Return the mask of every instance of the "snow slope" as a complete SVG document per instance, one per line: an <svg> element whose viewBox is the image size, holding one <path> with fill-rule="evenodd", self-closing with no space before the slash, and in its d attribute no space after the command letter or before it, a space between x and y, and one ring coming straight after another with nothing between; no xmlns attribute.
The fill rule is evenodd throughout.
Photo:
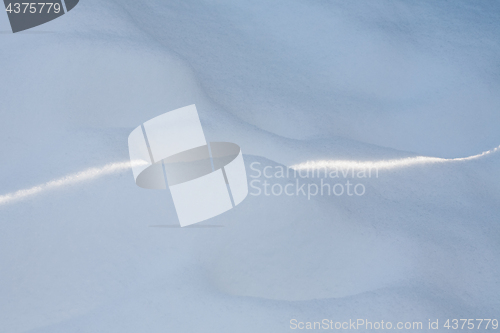
<svg viewBox="0 0 500 333"><path fill-rule="evenodd" d="M166 111L196 103L208 141L231 141L241 145L249 175L252 162L271 167L323 160L379 161L426 155L444 158L471 156L500 144L498 40L498 4L490 1L472 6L464 2L411 4L404 2L256 2L108 1L83 0L71 13L28 32L16 34L0 33L1 157L0 196L90 168L128 160L127 135L140 123ZM492 318L499 313L499 249L500 151L476 159L416 165L380 171L379 177L364 180L367 194L361 197L250 196L235 209L192 228L177 228L175 209L166 191L147 191L136 187L128 169L44 192L0 208L0 332L288 332L290 320L357 319L427 322L428 318ZM8 31L6 16L0 15L0 30ZM274 179L284 186L295 179ZM305 179L312 184L321 180Z"/></svg>

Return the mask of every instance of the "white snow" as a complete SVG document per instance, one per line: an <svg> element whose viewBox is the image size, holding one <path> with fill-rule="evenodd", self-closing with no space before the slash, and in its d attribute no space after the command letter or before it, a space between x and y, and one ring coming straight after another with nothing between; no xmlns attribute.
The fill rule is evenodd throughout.
<svg viewBox="0 0 500 333"><path fill-rule="evenodd" d="M290 318L306 321L364 319L379 321L424 321L451 318L496 318L500 309L500 151L500 99L499 90L500 8L497 2L311 1L180 1L82 0L69 14L29 31L11 35L6 15L0 14L0 309L0 332L288 332ZM249 196L238 207L196 226L181 229L168 191L143 190L135 185L128 161L127 137L136 126L164 112L196 103L207 140L235 142L241 147L249 175L253 161L265 166L328 167L380 167L379 176L361 180L366 186L365 196ZM297 179L270 179L283 186ZM320 179L301 179L304 183L320 185Z"/></svg>

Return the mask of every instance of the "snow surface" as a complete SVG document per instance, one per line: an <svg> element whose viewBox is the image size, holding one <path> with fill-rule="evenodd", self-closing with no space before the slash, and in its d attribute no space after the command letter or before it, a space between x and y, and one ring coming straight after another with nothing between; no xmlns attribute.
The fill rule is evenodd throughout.
<svg viewBox="0 0 500 333"><path fill-rule="evenodd" d="M424 155L441 158L468 157L500 145L500 60L500 5L494 1L475 2L328 1L178 1L84 0L66 16L17 35L10 33L6 15L0 15L0 140L0 196L94 167L128 160L127 137L133 128L161 113L196 103L208 141L233 141L241 146L249 173L253 161L265 166L294 165L310 161L383 161ZM167 191L146 191L135 186L130 169L55 188L0 208L0 332L288 332L290 318L306 321L357 319L427 322L429 318L496 318L500 309L500 151L474 159L414 165L380 171L379 177L365 180L368 192L362 197L249 196L239 207L194 227L179 229L175 210ZM289 179L274 180L285 185Z"/></svg>

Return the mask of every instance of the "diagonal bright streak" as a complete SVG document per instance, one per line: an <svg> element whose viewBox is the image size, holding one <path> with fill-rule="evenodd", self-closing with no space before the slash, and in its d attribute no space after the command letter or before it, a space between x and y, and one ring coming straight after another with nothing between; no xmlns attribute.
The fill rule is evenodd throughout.
<svg viewBox="0 0 500 333"><path fill-rule="evenodd" d="M323 160L309 161L291 166L292 169L299 170L335 169L351 169L360 170L377 169L377 170L401 168L419 165L465 161L477 159L485 156L500 150L500 146L490 150L473 156L462 158L446 159L442 158L419 156L399 159L372 161L362 161L340 160Z"/></svg>
<svg viewBox="0 0 500 333"><path fill-rule="evenodd" d="M312 170L325 168L330 169L336 168L339 169L379 169L377 170L400 168L418 165L472 160L477 159L500 150L500 146L480 154L463 158L447 159L421 156L399 159L375 161L326 160L310 161L291 166L291 168L298 170L303 170L307 169ZM107 164L100 168L96 167L92 168L41 184L28 189L20 190L0 196L0 206L16 202L49 190L90 180L106 175L125 170L137 165L142 165L146 162L140 161L131 162L127 161Z"/></svg>
<svg viewBox="0 0 500 333"><path fill-rule="evenodd" d="M0 205L4 205L16 202L17 201L22 200L40 193L46 191L53 189L86 181L124 170L129 169L133 166L142 164L145 162L137 161L132 163L129 161L124 162L119 162L107 164L99 168L96 167L87 169L83 171L65 176L33 187L32 188L20 190L0 196Z"/></svg>

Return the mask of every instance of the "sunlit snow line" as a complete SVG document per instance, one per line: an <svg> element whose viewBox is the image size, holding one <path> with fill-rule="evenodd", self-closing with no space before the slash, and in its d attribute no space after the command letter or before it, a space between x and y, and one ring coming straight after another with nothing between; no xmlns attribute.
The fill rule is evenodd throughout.
<svg viewBox="0 0 500 333"><path fill-rule="evenodd" d="M447 159L441 158L420 156L389 160L371 161L361 161L339 160L325 160L309 161L291 166L292 169L299 170L337 169L347 169L362 170L375 169L379 170L400 168L418 165L463 161L465 161L477 159L500 150L500 146L490 150L473 156L462 158Z"/></svg>
<svg viewBox="0 0 500 333"><path fill-rule="evenodd" d="M129 161L125 162L120 162L107 164L99 168L92 168L57 179L33 187L28 189L20 190L0 196L0 205L4 205L28 198L42 192L56 188L74 184L85 181L97 178L101 176L121 171L127 169L129 169L133 166L142 165L146 162L140 161L135 161L132 163Z"/></svg>
<svg viewBox="0 0 500 333"><path fill-rule="evenodd" d="M328 169L376 169L380 170L385 169L393 169L417 165L441 163L472 160L477 159L500 150L500 146L490 150L470 157L449 159L419 156L400 159L375 161L328 160L310 161L291 166L291 168L298 170L311 170L327 168ZM127 161L108 164L100 168L92 168L41 184L28 189L20 190L0 196L0 205L4 205L28 198L35 195L48 190L73 184L97 178L101 176L129 169L134 166L143 165L147 163L143 161L136 161L132 162Z"/></svg>

